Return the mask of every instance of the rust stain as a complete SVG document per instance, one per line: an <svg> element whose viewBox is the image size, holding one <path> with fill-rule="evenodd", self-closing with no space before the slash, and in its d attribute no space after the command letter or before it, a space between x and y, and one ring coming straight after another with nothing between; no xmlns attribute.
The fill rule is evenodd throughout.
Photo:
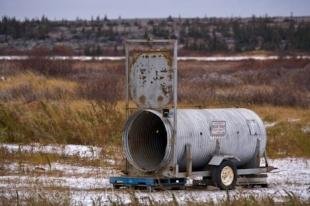
<svg viewBox="0 0 310 206"><path fill-rule="evenodd" d="M157 100L158 102L162 102L163 101L163 97L161 95L159 96L158 96Z"/></svg>
<svg viewBox="0 0 310 206"><path fill-rule="evenodd" d="M164 94L166 96L172 92L172 86L161 85L162 91Z"/></svg>
<svg viewBox="0 0 310 206"><path fill-rule="evenodd" d="M159 57L162 57L162 54L164 58L167 59L167 63L171 68L172 64L173 51L172 53L172 51L168 49L154 50L144 50L140 49L142 50L133 50L129 52L129 68L133 67L132 66L141 55L146 54L152 54L157 53ZM146 57L145 55L145 58L148 58L148 56Z"/></svg>
<svg viewBox="0 0 310 206"><path fill-rule="evenodd" d="M173 79L173 75L170 73L168 76L168 77L171 81Z"/></svg>
<svg viewBox="0 0 310 206"><path fill-rule="evenodd" d="M139 99L140 103L145 104L146 99L144 95L140 96Z"/></svg>
<svg viewBox="0 0 310 206"><path fill-rule="evenodd" d="M161 86L163 94L164 94L166 97L168 93L169 94L168 88L164 85Z"/></svg>

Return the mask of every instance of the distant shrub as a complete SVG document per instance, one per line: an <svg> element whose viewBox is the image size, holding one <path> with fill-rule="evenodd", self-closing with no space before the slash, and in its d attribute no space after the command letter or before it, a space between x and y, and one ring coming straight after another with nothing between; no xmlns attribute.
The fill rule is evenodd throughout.
<svg viewBox="0 0 310 206"><path fill-rule="evenodd" d="M4 61L0 61L0 82L2 79L2 81L7 79L11 76L18 74L20 71L20 64L15 61L10 61L2 60Z"/></svg>
<svg viewBox="0 0 310 206"><path fill-rule="evenodd" d="M97 100L109 102L114 102L118 100L121 100L122 96L122 90L123 88L120 81L115 81L104 78L102 79L95 80L93 81L89 81L80 86L79 91L80 95L84 98L92 100Z"/></svg>
<svg viewBox="0 0 310 206"><path fill-rule="evenodd" d="M228 92L221 94L217 94L215 98L221 102L228 102L240 104L269 104L279 106L290 106L309 107L310 103L308 99L302 93L295 89L290 87L276 86L269 89L262 89L258 88L250 90L246 87L234 89Z"/></svg>
<svg viewBox="0 0 310 206"><path fill-rule="evenodd" d="M78 72L74 75L73 80L78 81L80 86L79 85L78 93L80 97L90 100L113 102L118 101L124 99L124 92L125 88L124 81L125 77L124 76L124 67L118 64L116 65L112 64L103 64L101 68L96 69L86 68L82 68L78 69Z"/></svg>
<svg viewBox="0 0 310 206"><path fill-rule="evenodd" d="M73 49L71 47L63 45L56 45L56 47L55 45L51 51L52 55L67 56L72 56L74 53Z"/></svg>
<svg viewBox="0 0 310 206"><path fill-rule="evenodd" d="M204 64L195 62L182 62L179 72L179 100L184 103L204 105L212 103L231 104L231 105L240 104L268 104L282 106L289 106L310 107L310 99L308 94L310 91L310 65L309 61L299 60L301 61L291 60L280 60L276 61L259 62L255 61L229 62L225 63L221 62ZM231 67L226 66L231 64Z"/></svg>
<svg viewBox="0 0 310 206"><path fill-rule="evenodd" d="M50 50L44 47L39 47L32 49L32 50L29 54L29 58L20 62L21 64L21 68L25 70L28 70L40 73L41 74L53 76L59 76L63 77L73 72L73 61L69 60L53 60L49 58L51 54Z"/></svg>

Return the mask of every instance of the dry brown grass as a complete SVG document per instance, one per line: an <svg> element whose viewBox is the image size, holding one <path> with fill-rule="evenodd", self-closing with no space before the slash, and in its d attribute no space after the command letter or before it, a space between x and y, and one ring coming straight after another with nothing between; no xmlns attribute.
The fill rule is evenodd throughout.
<svg viewBox="0 0 310 206"><path fill-rule="evenodd" d="M48 78L42 75L37 75L30 72L22 73L15 76L8 77L6 80L0 83L0 99L5 102L17 101L28 102L32 102L40 100L57 100L74 99L77 91L78 85L77 83L72 81L52 78Z"/></svg>
<svg viewBox="0 0 310 206"><path fill-rule="evenodd" d="M179 91L179 98L182 103L197 104L204 106L217 103L224 104L238 105L247 104L268 104L286 106L294 106L309 107L310 103L310 60L273 60L271 61L252 61L230 62L208 62L188 61L179 63L179 78L180 84Z"/></svg>
<svg viewBox="0 0 310 206"><path fill-rule="evenodd" d="M268 206L274 206L278 205L287 206L296 206L309 205L309 201L302 200L295 195L290 193L288 195L282 202L277 202L273 200L272 196L267 197L259 198L252 196L240 198L234 198L230 200L225 199L217 202L210 201L208 202L198 202L194 199L187 200L186 202L182 202L177 200L174 194L172 194L172 200L164 202L155 200L151 197L142 200L132 191L126 191L121 195L124 196L129 197L129 203L121 199L121 197L116 194L107 196L109 202L107 203L103 197L105 195L99 196L91 201L91 205L96 206L107 205L126 205L137 206L141 205L168 206L176 206L185 204L191 206L204 206L202 205L211 206L259 206L263 205ZM83 205L83 203L79 203L73 200L68 190L58 191L52 188L49 190L40 190L36 192L29 195L25 195L12 192L5 196L0 196L0 205L25 205L44 206L48 205L52 206L57 205L69 206L70 205ZM110 197L113 196L113 199Z"/></svg>
<svg viewBox="0 0 310 206"><path fill-rule="evenodd" d="M95 144L103 146L112 145L120 145L121 133L124 122L124 86L125 70L123 61L107 61L71 62L70 69L66 70L65 74L58 70L52 70L56 73L44 73L44 66L49 63L41 59L43 67L39 69L30 69L19 62L0 62L0 74L4 77L0 81L0 142L31 142L52 143ZM278 123L273 127L268 128L268 153L274 157L290 155L310 156L309 134L306 130L309 126L310 84L310 60L287 60L224 62L211 62L183 61L179 62L179 105L187 107L250 107L260 114L265 121ZM301 119L296 122L289 122L288 118ZM60 69L62 62L58 62ZM65 62L63 67L69 66Z"/></svg>
<svg viewBox="0 0 310 206"><path fill-rule="evenodd" d="M0 138L2 142L17 142L28 143L32 142L49 143L74 144L89 144L106 146L112 144L119 144L123 119L123 115L115 109L115 105L113 104L102 102L89 102L84 108L81 104L78 109L72 109L70 102L51 102L41 101L30 104L0 104L0 124L1 128L0 133Z"/></svg>
<svg viewBox="0 0 310 206"><path fill-rule="evenodd" d="M16 174L23 175L25 174L34 176L37 175L48 175L61 176L64 171L58 171L51 168L53 163L57 163L64 164L86 167L93 167L102 168L107 167L116 169L121 170L123 165L122 164L120 157L115 157L115 163L111 164L110 162L105 160L111 158L104 149L101 154L95 158L89 157L82 157L78 156L52 153L32 152L31 151L27 152L23 151L11 152L1 146L0 151L0 175L9 175L8 171L7 171L1 167L5 164L16 163L19 165L19 170L15 171L10 171ZM29 170L25 165L35 165L34 170ZM49 170L46 170L39 167L42 165L49 165ZM114 151L115 152L119 150L117 147Z"/></svg>
<svg viewBox="0 0 310 206"><path fill-rule="evenodd" d="M275 123L275 125L269 128L267 128L268 144L267 148L268 154L272 157L302 156L306 157L310 157L310 143L309 139L310 135L310 110L308 109L287 107L261 106L253 106L252 109L258 113L262 117L264 121L271 123Z"/></svg>

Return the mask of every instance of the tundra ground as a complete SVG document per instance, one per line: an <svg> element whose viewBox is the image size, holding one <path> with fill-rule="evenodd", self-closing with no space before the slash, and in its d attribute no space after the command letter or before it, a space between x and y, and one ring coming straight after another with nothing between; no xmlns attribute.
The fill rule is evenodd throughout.
<svg viewBox="0 0 310 206"><path fill-rule="evenodd" d="M124 83L125 73L123 61L70 61L52 60L39 58L15 61L0 61L0 127L1 157L0 170L1 204L6 205L10 202L17 205L21 202L30 205L88 204L127 203L173 204L187 202L196 205L205 203L214 204L226 204L227 194L210 187L206 190L184 191L168 191L151 193L127 191L114 191L108 183L108 176L113 175L120 175L122 166L121 155L121 134L125 119L124 104ZM279 59L260 61L251 60L237 61L214 61L210 62L188 61L180 61L178 65L179 71L178 99L180 107L208 108L213 107L244 107L252 109L261 116L267 129L268 136L267 151L273 165L280 169L269 175L270 189L257 188L251 189L238 188L230 193L231 205L248 204L258 204L273 205L280 201L295 204L309 204L310 112L310 59Z"/></svg>

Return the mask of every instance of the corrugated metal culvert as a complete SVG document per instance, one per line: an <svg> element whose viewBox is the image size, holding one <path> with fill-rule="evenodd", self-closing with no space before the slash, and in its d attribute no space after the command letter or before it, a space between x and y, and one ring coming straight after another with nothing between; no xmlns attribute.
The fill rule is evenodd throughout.
<svg viewBox="0 0 310 206"><path fill-rule="evenodd" d="M237 159L236 166L241 166L250 162L259 146L259 156L262 157L266 146L266 132L262 120L251 110L239 108L227 109L177 109L177 119L178 125L177 130L175 151L180 171L185 170L186 166L186 158L185 145L190 144L192 149L192 163L193 171L203 169L208 163L213 155L217 153L234 156ZM153 110L140 110L132 115L128 120L125 126L123 137L124 150L127 160L138 170L148 172L160 170L166 166L172 159L172 115L164 118L160 112Z"/></svg>

